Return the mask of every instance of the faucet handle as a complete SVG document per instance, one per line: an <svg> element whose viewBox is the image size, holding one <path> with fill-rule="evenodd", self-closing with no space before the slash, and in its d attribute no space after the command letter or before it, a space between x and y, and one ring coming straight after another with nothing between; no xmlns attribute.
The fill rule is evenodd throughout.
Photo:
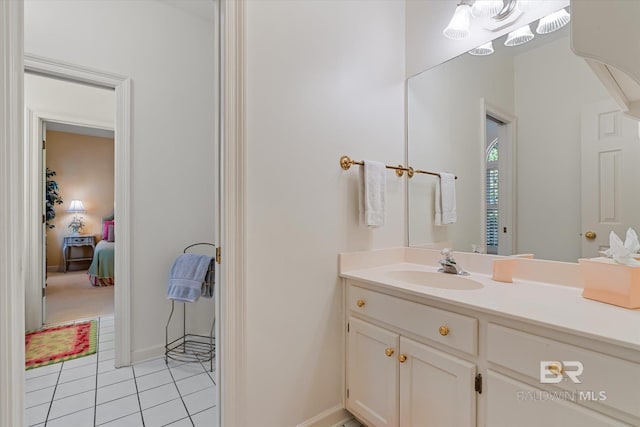
<svg viewBox="0 0 640 427"><path fill-rule="evenodd" d="M452 257L452 253L453 253L452 249L449 248L445 248L441 250L441 254L446 258L448 259Z"/></svg>

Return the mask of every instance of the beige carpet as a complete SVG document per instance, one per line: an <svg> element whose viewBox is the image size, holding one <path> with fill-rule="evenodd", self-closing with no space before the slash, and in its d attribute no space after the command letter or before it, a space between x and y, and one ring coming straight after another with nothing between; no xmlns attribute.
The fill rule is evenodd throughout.
<svg viewBox="0 0 640 427"><path fill-rule="evenodd" d="M114 286L95 287L90 284L86 271L77 271L64 273L49 272L47 278L46 303L46 324L57 323L97 316L113 314L114 310Z"/></svg>

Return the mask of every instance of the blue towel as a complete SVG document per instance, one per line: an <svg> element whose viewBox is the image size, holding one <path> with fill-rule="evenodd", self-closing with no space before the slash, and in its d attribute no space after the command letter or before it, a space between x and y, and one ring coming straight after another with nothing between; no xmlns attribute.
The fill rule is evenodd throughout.
<svg viewBox="0 0 640 427"><path fill-rule="evenodd" d="M212 257L210 256L189 253L178 256L171 268L167 295L169 299L186 302L194 302L201 296L201 288L210 264Z"/></svg>

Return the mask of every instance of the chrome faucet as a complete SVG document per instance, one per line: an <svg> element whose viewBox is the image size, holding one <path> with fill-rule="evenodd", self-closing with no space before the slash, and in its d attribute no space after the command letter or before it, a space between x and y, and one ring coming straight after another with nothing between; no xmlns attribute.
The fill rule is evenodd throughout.
<svg viewBox="0 0 640 427"><path fill-rule="evenodd" d="M469 273L463 270L456 262L453 257L453 251L448 248L444 248L440 253L445 257L439 261L441 268L437 271L443 273L460 275L465 276L469 275Z"/></svg>

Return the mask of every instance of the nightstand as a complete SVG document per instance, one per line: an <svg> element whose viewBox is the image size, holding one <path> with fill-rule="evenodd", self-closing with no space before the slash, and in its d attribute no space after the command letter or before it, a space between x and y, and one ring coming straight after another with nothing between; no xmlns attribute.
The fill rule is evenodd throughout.
<svg viewBox="0 0 640 427"><path fill-rule="evenodd" d="M63 246L62 248L64 265L64 272L66 273L68 266L69 262L91 261L93 257L95 249L94 236L92 235L70 235L64 237ZM80 247L82 246L90 246L92 249L90 257L72 257L69 255L71 247Z"/></svg>

